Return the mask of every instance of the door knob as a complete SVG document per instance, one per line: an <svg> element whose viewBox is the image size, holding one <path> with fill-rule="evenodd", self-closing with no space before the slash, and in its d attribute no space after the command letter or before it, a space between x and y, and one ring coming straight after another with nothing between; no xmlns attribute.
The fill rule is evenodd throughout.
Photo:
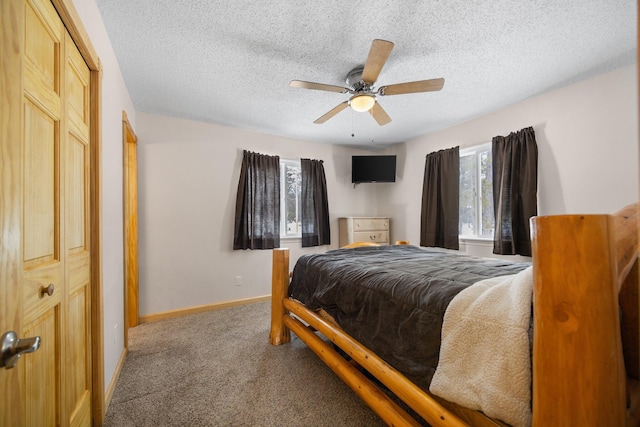
<svg viewBox="0 0 640 427"><path fill-rule="evenodd" d="M44 285L40 290L40 296L43 297L44 297L44 295L52 296L54 292L55 288L53 284L51 282L45 289Z"/></svg>
<svg viewBox="0 0 640 427"><path fill-rule="evenodd" d="M3 334L0 340L0 368L10 369L14 367L19 358L24 354L37 351L40 345L40 336L22 339L19 339L14 331L10 331Z"/></svg>

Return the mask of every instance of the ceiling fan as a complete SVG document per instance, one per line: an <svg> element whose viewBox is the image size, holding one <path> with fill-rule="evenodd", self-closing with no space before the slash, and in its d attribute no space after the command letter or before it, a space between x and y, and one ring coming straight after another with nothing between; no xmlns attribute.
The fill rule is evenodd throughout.
<svg viewBox="0 0 640 427"><path fill-rule="evenodd" d="M444 78L417 81L381 86L376 89L374 85L382 69L390 54L394 44L385 40L375 39L372 43L367 59L364 66L356 67L347 74L346 82L350 87L345 87L333 85L296 80L290 81L289 86L294 87L342 93L351 93L350 99L341 103L314 121L317 124L322 124L349 106L355 111L362 112L369 111L378 124L382 126L391 122L391 118L377 101L377 96L383 96L433 91L440 91L444 84Z"/></svg>

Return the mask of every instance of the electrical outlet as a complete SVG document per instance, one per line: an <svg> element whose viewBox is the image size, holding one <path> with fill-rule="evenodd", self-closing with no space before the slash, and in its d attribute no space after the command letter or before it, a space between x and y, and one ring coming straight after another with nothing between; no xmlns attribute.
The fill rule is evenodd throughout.
<svg viewBox="0 0 640 427"><path fill-rule="evenodd" d="M242 284L242 276L236 276L235 279L235 286L241 286Z"/></svg>
<svg viewBox="0 0 640 427"><path fill-rule="evenodd" d="M114 329L113 340L113 344L116 344L118 328L118 324L115 324Z"/></svg>

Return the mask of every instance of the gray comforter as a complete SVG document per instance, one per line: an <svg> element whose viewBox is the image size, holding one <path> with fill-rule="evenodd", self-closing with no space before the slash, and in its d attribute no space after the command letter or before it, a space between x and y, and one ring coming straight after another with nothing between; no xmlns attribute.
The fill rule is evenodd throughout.
<svg viewBox="0 0 640 427"><path fill-rule="evenodd" d="M323 308L330 313L344 330L406 376L423 389L427 390L438 363L443 316L448 305L458 292L480 280L519 272L531 264L467 256L441 250L399 245L334 250L321 254L303 255L296 264L289 288L289 296L300 301L313 310Z"/></svg>

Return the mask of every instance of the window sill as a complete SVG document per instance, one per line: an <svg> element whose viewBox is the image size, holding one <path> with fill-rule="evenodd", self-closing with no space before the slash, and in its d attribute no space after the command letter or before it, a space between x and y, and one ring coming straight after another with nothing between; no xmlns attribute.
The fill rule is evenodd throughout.
<svg viewBox="0 0 640 427"><path fill-rule="evenodd" d="M459 240L460 242L476 244L490 246L488 245L493 245L493 239L489 238L482 238L470 236L459 236Z"/></svg>
<svg viewBox="0 0 640 427"><path fill-rule="evenodd" d="M292 237L293 236L289 236L285 237L281 237L280 240L282 242L301 242L301 240L302 240L300 236Z"/></svg>

